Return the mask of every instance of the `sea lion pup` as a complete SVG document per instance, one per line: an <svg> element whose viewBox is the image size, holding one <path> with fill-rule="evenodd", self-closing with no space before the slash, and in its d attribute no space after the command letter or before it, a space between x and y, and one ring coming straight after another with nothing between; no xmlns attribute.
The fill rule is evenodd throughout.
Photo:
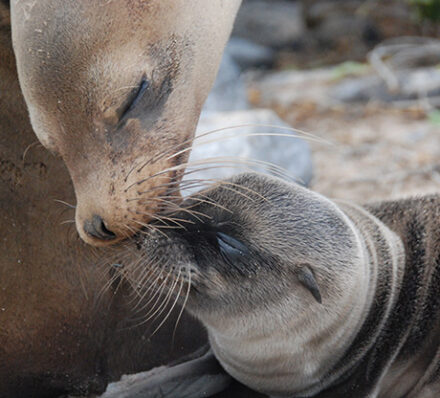
<svg viewBox="0 0 440 398"><path fill-rule="evenodd" d="M224 182L201 194L188 199L182 206L182 211L173 215L175 223L167 222L168 229L147 233L141 242L146 264L165 274L190 284L189 296L185 296L186 308L205 325L213 353L227 372L236 379L255 390L275 397L308 397L331 398L342 397L433 398L439 396L440 284L440 230L439 226L440 200L438 196L390 202L364 207L342 202L336 203L303 187L261 175L245 174Z"/></svg>

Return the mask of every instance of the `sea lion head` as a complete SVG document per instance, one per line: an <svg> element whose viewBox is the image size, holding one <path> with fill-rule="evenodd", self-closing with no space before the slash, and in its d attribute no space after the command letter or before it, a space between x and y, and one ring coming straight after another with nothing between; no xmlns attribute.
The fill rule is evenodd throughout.
<svg viewBox="0 0 440 398"><path fill-rule="evenodd" d="M141 302L152 293L162 297L163 306L174 296L174 302L180 299L184 307L206 326L212 351L227 372L242 383L262 393L276 396L307 388L315 381L320 379L346 348L344 339L337 338L340 332L350 340L362 321L368 304L369 280L368 259L364 250L364 244L352 222L335 203L296 184L286 182L277 178L256 174L244 174L221 182L206 190L192 196L179 205L180 209L149 226L139 238L138 247L143 257L132 269L125 269L125 273L137 290Z"/></svg>
<svg viewBox="0 0 440 398"><path fill-rule="evenodd" d="M177 187L183 170L177 166L185 162L202 105L211 86L240 1L205 0L113 0L103 1L12 0L11 13L13 41L21 87L28 107L33 128L43 145L63 158L72 179L77 199L76 222L78 232L85 241L94 245L108 245L132 234L153 219L163 204L174 200L178 193Z"/></svg>
<svg viewBox="0 0 440 398"><path fill-rule="evenodd" d="M181 205L182 209L156 225L158 230L147 232L141 237L140 246L145 252L144 264L177 274L192 285L186 307L206 324L216 324L257 313L266 312L269 317L274 315L273 307L289 300L289 314L299 314L311 309L331 308L337 303L348 281L359 272L361 263L359 242L346 217L331 201L296 184L288 183L276 178L255 174L244 174L219 184L188 199Z"/></svg>
<svg viewBox="0 0 440 398"><path fill-rule="evenodd" d="M271 396L311 396L333 380L329 372L337 367L364 324L370 334L366 318L373 304L394 296L380 290L395 291L403 250L397 237L363 208L343 203L338 204L301 186L258 174L244 174L222 182L189 198L180 205L181 209L152 225L139 240L139 248L145 257L138 264L146 269L142 275L153 274L154 278L138 279L134 273L133 287L139 282L140 297L146 297L145 287L155 286L171 295L181 296L186 307L207 329L211 348L227 373L251 388Z"/></svg>

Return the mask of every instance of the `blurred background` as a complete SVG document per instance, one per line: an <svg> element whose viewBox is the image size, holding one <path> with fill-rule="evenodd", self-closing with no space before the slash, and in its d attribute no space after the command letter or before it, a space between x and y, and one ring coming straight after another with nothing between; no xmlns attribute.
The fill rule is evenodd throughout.
<svg viewBox="0 0 440 398"><path fill-rule="evenodd" d="M198 130L199 135L219 128L232 127L221 132L234 135L234 139L214 143L207 146L194 146L193 161L220 153L275 163L287 169L297 180L330 197L348 199L363 202L440 191L440 40L440 0L245 0L239 12L231 40L227 46L218 78L202 114ZM283 138L276 135L290 134L289 126L296 128L301 139Z"/></svg>

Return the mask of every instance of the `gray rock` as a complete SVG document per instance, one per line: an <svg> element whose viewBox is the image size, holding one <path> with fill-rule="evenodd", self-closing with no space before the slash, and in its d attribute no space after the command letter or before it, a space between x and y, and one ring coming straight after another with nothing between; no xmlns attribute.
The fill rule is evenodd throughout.
<svg viewBox="0 0 440 398"><path fill-rule="evenodd" d="M299 138L294 138L291 127L287 125L271 110L251 110L246 94L247 88L240 69L235 60L240 52L239 47L246 46L253 55L247 58L256 60L267 52L260 47L244 41L235 41L226 48L217 79L202 111L188 167L182 185L183 194L187 195L201 189L197 181L216 180L226 178L238 173L251 170L267 172L277 175L284 174L277 167L283 168L291 177L306 185L312 179L312 161L308 143ZM262 163L267 162L271 164L263 167ZM289 135L289 137L275 136L278 135Z"/></svg>
<svg viewBox="0 0 440 398"><path fill-rule="evenodd" d="M326 20L337 18L341 16L355 15L364 2L364 0L340 0L336 1L332 0L302 0L305 4L305 14L307 18L313 25L317 25Z"/></svg>
<svg viewBox="0 0 440 398"><path fill-rule="evenodd" d="M399 87L391 93L384 81L379 76L367 76L355 79L347 79L342 82L331 89L330 96L334 99L344 102L355 102L378 101L384 102L403 101L408 101L438 96L440 95L440 70L437 68L421 68L413 70L400 71L395 73Z"/></svg>
<svg viewBox="0 0 440 398"><path fill-rule="evenodd" d="M242 70L250 67L269 64L273 60L274 52L269 48L261 46L244 39L232 38L227 45L225 49L216 80L202 110L206 112L215 111L227 111L247 109L250 107L247 97L246 90L246 85L242 75Z"/></svg>
<svg viewBox="0 0 440 398"><path fill-rule="evenodd" d="M294 104L300 104L306 102L312 102L325 105L328 101L328 86L334 77L333 69L329 68L327 69L320 69L301 71L285 71L269 73L256 79L250 83L250 88L259 93L259 105L266 107L280 106L283 108L288 108Z"/></svg>
<svg viewBox="0 0 440 398"><path fill-rule="evenodd" d="M392 101L392 97L388 92L386 86L378 76L367 76L360 78L354 78L346 79L334 87L330 91L330 97L338 101L345 102L366 102L372 99L379 100L387 102Z"/></svg>
<svg viewBox="0 0 440 398"><path fill-rule="evenodd" d="M255 67L269 67L274 63L275 53L271 48L260 45L246 39L236 37L232 37L228 43L225 51L228 53L241 69L247 69Z"/></svg>
<svg viewBox="0 0 440 398"><path fill-rule="evenodd" d="M305 33L305 26L302 13L302 7L300 2L292 2L284 0L256 1L244 2L239 10L232 35L250 40L262 45L276 48L280 48L291 45Z"/></svg>
<svg viewBox="0 0 440 398"><path fill-rule="evenodd" d="M205 113L200 121L189 162L190 162L182 187L189 183L189 188L183 191L184 196L200 189L199 185L191 187L191 180L214 180L226 178L238 173L253 170L289 178L285 175L307 186L312 177L312 159L308 143L302 139L296 138L292 128L285 123L272 110L260 110L256 109L236 112L219 112ZM266 162L277 166L264 165L262 163ZM277 167L284 169L280 171Z"/></svg>
<svg viewBox="0 0 440 398"><path fill-rule="evenodd" d="M440 96L440 69L433 67L402 70L393 72L397 81L397 90L390 90L382 78L368 69L363 72L359 71L359 75L354 74L341 75L340 66L320 69L301 71L287 71L268 73L255 79L249 83L250 89L258 94L258 102L260 106L269 107L280 107L284 109L289 109L291 116L295 114L295 105L300 105L306 103L313 103L322 110L342 103L362 103L373 101L386 103L416 101L420 99L432 99L433 103L437 103Z"/></svg>
<svg viewBox="0 0 440 398"><path fill-rule="evenodd" d="M245 109L249 108L245 84L241 76L241 69L234 60L229 51L227 49L224 53L216 80L203 108L203 112L220 111L228 111Z"/></svg>
<svg viewBox="0 0 440 398"><path fill-rule="evenodd" d="M407 96L436 96L440 95L440 69L436 67L432 68L421 68L404 73L401 73L399 77L400 85L402 93Z"/></svg>

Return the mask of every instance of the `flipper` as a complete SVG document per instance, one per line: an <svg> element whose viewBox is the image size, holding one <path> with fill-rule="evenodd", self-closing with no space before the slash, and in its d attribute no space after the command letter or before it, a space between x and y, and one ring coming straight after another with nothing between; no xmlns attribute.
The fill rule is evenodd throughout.
<svg viewBox="0 0 440 398"><path fill-rule="evenodd" d="M174 365L157 367L149 371L122 377L121 381L112 383L108 386L107 391L99 398L199 398L210 397L224 390L228 387L232 380L230 376L226 374L214 356L211 350L205 351L201 355L183 362Z"/></svg>

